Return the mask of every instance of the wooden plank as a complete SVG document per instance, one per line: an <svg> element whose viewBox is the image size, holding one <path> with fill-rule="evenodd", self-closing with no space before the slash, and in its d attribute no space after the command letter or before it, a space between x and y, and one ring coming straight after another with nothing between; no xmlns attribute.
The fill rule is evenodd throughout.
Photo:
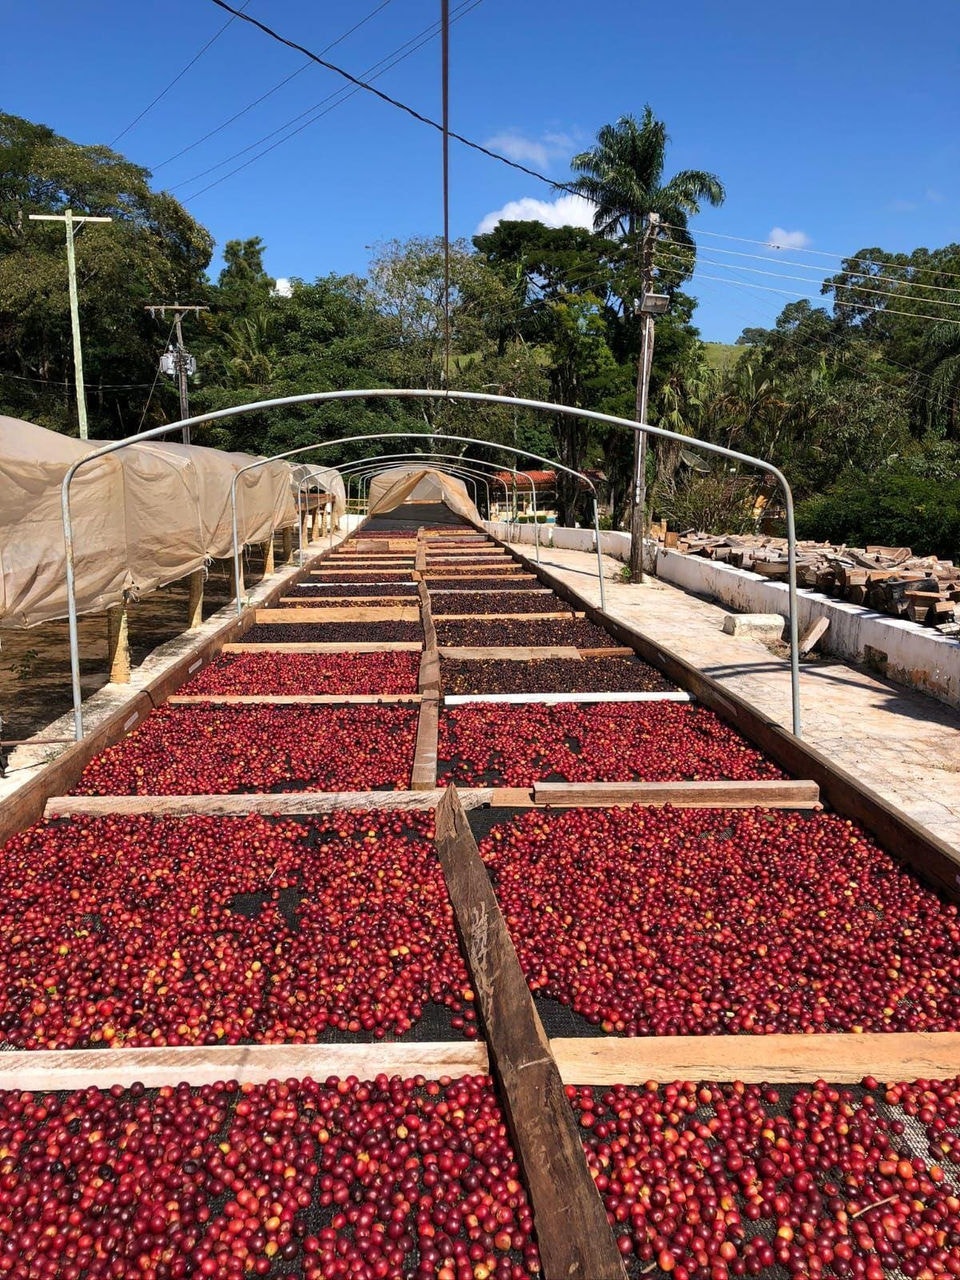
<svg viewBox="0 0 960 1280"><path fill-rule="evenodd" d="M420 621L420 611L416 608L391 605L378 608L374 606L329 606L319 605L302 605L273 609L258 609L255 614L256 624L285 625L299 623L358 623L401 622L415 623Z"/></svg>
<svg viewBox="0 0 960 1280"><path fill-rule="evenodd" d="M137 815L141 814L162 817L199 815L206 816L241 816L252 813L278 814L292 816L331 812L345 809L386 811L436 808L444 793L442 789L401 791L249 793L240 795L122 796L82 796L64 795L49 797L41 814L46 819L76 816ZM516 789L478 788L460 791L464 809L482 808L496 803L501 806L515 803L510 797ZM532 803L529 791L523 791L528 803Z"/></svg>
<svg viewBox="0 0 960 1280"><path fill-rule="evenodd" d="M642 1084L648 1081L734 1081L777 1084L808 1083L821 1079L834 1083L858 1083L869 1074L884 1082L950 1078L956 1075L960 1054L960 1032L920 1033L800 1034L612 1038L555 1038L550 1044L565 1084L593 1085Z"/></svg>
<svg viewBox="0 0 960 1280"><path fill-rule="evenodd" d="M420 693L399 694L362 694L286 695L248 695L226 694L194 695L173 695L167 701L169 705L266 705L281 706L314 705L374 705L382 703L399 703L420 704Z"/></svg>
<svg viewBox="0 0 960 1280"><path fill-rule="evenodd" d="M439 648L439 657L462 661L477 660L509 660L526 661L546 658L581 659L581 651L574 647L558 645L537 647L525 646L441 646Z"/></svg>
<svg viewBox="0 0 960 1280"><path fill-rule="evenodd" d="M436 842L485 1031L491 1068L499 1083L502 1103L528 1190L546 1280L612 1280L626 1275L597 1190L587 1167L573 1112L565 1096L563 1083L455 788L449 787L436 813Z"/></svg>
<svg viewBox="0 0 960 1280"><path fill-rule="evenodd" d="M353 653L357 654L389 652L421 652L423 647L421 643L414 641L407 642L393 641L391 642L241 642L224 644L221 651L225 653L258 652L303 653Z"/></svg>
<svg viewBox="0 0 960 1280"><path fill-rule="evenodd" d="M447 706L478 704L554 705L565 703L585 704L600 703L680 702L685 704L694 700L687 691L659 691L615 692L603 691L599 692L510 693L504 694L499 693L468 695L446 695L443 702Z"/></svg>
<svg viewBox="0 0 960 1280"><path fill-rule="evenodd" d="M140 1083L152 1088L186 1081L195 1086L233 1079L243 1083L265 1083L271 1079L344 1077L352 1075L367 1081L381 1074L435 1078L488 1072L488 1056L484 1044L475 1042L380 1042L368 1044L201 1046L55 1051L13 1051L0 1053L0 1089L44 1092Z"/></svg>
<svg viewBox="0 0 960 1280"><path fill-rule="evenodd" d="M801 656L805 655L813 649L829 628L830 622L829 617L823 617L813 622L804 634L799 643L799 652Z"/></svg>
<svg viewBox="0 0 960 1280"><path fill-rule="evenodd" d="M427 695L421 700L413 765L411 776L411 792L433 791L437 786L439 715L439 699L433 695Z"/></svg>
<svg viewBox="0 0 960 1280"><path fill-rule="evenodd" d="M621 646L623 647L579 648L580 656L584 658L627 657L634 657L634 651L632 647Z"/></svg>
<svg viewBox="0 0 960 1280"><path fill-rule="evenodd" d="M631 646L631 651L660 670L666 677L686 689L780 765L789 774L818 782L823 802L841 814L861 824L889 854L907 866L925 882L954 902L960 903L960 853L822 753L801 740L713 678L705 674L675 652L626 623L603 613L544 566L536 566L517 550L510 548L511 555L521 564L535 570L540 580L562 597L585 609L588 617Z"/></svg>
<svg viewBox="0 0 960 1280"><path fill-rule="evenodd" d="M759 806L775 808L808 809L819 808L819 788L815 782L787 780L761 780L741 782L720 781L642 782L633 783L607 782L584 783L538 782L534 784L534 801L539 804L574 806L648 805L657 807L669 804L681 808L738 808Z"/></svg>

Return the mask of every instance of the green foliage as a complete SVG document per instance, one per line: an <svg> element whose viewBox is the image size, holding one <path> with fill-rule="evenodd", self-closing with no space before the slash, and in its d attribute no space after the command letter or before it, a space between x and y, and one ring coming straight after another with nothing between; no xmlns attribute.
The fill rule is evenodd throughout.
<svg viewBox="0 0 960 1280"><path fill-rule="evenodd" d="M910 464L899 463L874 476L868 485L855 473L848 474L825 492L798 505L796 516L799 536L863 546L869 544L912 547L917 554L932 554L955 559L960 555L960 478L933 480L918 474Z"/></svg>
<svg viewBox="0 0 960 1280"><path fill-rule="evenodd" d="M209 235L170 195L150 191L147 171L104 146L80 146L20 117L0 114L0 371L0 393L3 411L61 430L76 432L64 227L59 223L31 223L29 213L73 213L111 217L112 224L89 224L76 230L76 257L91 435L116 436L135 430L155 372L164 334L143 308L152 301L198 301L213 244Z"/></svg>

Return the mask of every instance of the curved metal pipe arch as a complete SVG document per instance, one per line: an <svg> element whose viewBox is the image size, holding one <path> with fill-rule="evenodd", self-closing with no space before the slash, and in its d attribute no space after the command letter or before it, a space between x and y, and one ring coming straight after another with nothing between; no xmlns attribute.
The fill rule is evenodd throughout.
<svg viewBox="0 0 960 1280"><path fill-rule="evenodd" d="M83 736L74 563L74 549L70 511L70 484L79 468L128 445L207 423L275 407L363 399L444 399L486 404L500 404L604 423L655 436L756 467L774 478L784 493L788 542L788 581L793 733L800 738L799 651L794 505L791 487L782 471L766 460L660 427L588 409L491 393L442 389L402 388L370 388L308 393L220 409L167 424L106 445L79 459L69 467L61 484L61 504L63 513L75 729L78 740ZM589 478L549 459L518 447L435 432L391 432L362 437L345 437L326 445L353 443L358 438L384 438L401 435L406 438L445 439L463 443L476 443L544 463L548 466L583 479L593 494L598 557L600 556L596 488ZM325 446L316 445L276 455L263 463ZM230 492L236 529L236 473ZM604 607L602 572L600 576L601 611Z"/></svg>

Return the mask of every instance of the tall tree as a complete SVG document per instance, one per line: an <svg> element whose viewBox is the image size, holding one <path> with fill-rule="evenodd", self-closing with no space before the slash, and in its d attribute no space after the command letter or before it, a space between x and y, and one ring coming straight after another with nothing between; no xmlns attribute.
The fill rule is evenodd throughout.
<svg viewBox="0 0 960 1280"><path fill-rule="evenodd" d="M66 266L62 224L30 223L29 213L74 213L111 217L111 225L86 227L76 236L76 257L89 410L93 435L117 436L137 429L164 335L143 309L148 302L195 301L202 292L212 239L169 194L151 191L148 172L105 146L80 146L43 125L0 113L0 406L4 411L62 431L76 431Z"/></svg>
<svg viewBox="0 0 960 1280"><path fill-rule="evenodd" d="M664 122L657 120L648 104L640 121L628 114L599 130L594 147L573 157L572 166L578 177L575 184L580 193L595 204L594 229L601 234L618 238L624 251L620 296L625 311L634 304L631 300L651 291L657 274L653 253L656 237L672 242L680 250L681 269L671 268L665 273L664 284L674 287L693 271L693 240L687 228L689 218L699 212L702 203L721 205L726 193L717 175L701 170L682 170L664 182L668 137ZM630 570L632 580L638 581L642 575L642 554L646 500L646 433L636 433L634 469L636 494L631 515L632 540ZM644 316L646 335L638 362L636 420L641 422L642 390L652 363L653 320ZM641 234L652 213L660 218L659 230L654 234Z"/></svg>

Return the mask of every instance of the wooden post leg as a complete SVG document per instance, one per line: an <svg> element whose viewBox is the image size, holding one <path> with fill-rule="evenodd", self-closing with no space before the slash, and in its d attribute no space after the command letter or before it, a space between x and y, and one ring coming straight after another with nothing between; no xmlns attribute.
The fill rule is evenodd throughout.
<svg viewBox="0 0 960 1280"><path fill-rule="evenodd" d="M332 537L334 529L334 512L332 503L328 503L325 508L326 522L326 531L329 536Z"/></svg>
<svg viewBox="0 0 960 1280"><path fill-rule="evenodd" d="M204 592L206 573L205 569L201 568L193 572L189 577L189 593L187 630L191 631L196 629L202 624L202 616Z"/></svg>
<svg viewBox="0 0 960 1280"><path fill-rule="evenodd" d="M271 575L275 572L275 562L274 539L273 534L264 544L264 577Z"/></svg>
<svg viewBox="0 0 960 1280"><path fill-rule="evenodd" d="M286 565L293 562L293 533L292 528L287 527L282 530L282 553L283 561Z"/></svg>
<svg viewBox="0 0 960 1280"><path fill-rule="evenodd" d="M310 515L309 510L305 510L302 515L301 526L301 543L305 549L309 541L310 519Z"/></svg>
<svg viewBox="0 0 960 1280"><path fill-rule="evenodd" d="M241 559L238 573L236 566L231 561L231 587L233 596L242 600L245 589L243 571L242 556Z"/></svg>
<svg viewBox="0 0 960 1280"><path fill-rule="evenodd" d="M321 535L320 528L321 530L322 510L319 504L314 510L312 520L312 525L310 537L310 541L318 541Z"/></svg>
<svg viewBox="0 0 960 1280"><path fill-rule="evenodd" d="M128 683L130 679L131 661L129 643L127 610L124 604L110 607L107 612L109 678L111 683Z"/></svg>

